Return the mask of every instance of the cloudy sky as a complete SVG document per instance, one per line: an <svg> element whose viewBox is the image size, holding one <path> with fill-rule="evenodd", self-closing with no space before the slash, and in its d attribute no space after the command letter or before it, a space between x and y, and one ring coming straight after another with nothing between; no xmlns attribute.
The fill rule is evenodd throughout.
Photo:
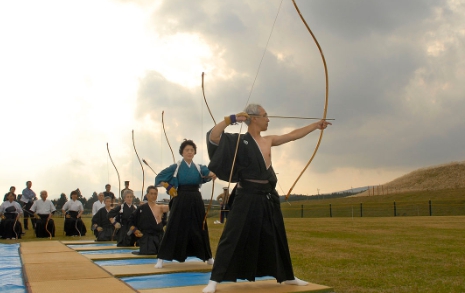
<svg viewBox="0 0 465 293"><path fill-rule="evenodd" d="M204 135L213 124L202 98L201 73L205 71L205 88L207 99L216 120L243 109L247 102L261 103L270 115L322 117L325 89L323 65L318 50L295 10L290 0L223 0L189 1L185 0L133 1L89 0L70 1L50 0L38 1L0 1L0 103L1 115L0 190L6 192L12 184L22 191L26 180L32 180L34 191L48 190L51 198L78 188L88 197L95 191L102 191L108 181L118 193L118 180L106 150L107 141L122 181L129 180L138 197L142 186L142 173L132 146L131 130L135 131L137 151L157 172L173 162L163 134L160 115L164 109L166 130L178 161L177 150L184 137L198 142L197 163L208 164ZM294 193L316 194L385 183L418 168L465 159L465 49L465 0L374 1L297 0L299 7L321 45L328 64L330 89L328 117L335 118L334 125L325 131L320 148L313 162L295 188ZM273 149L273 164L278 176L280 193L286 192L311 156L318 137L318 131L303 139ZM268 134L280 134L305 125L309 120L272 119L269 126ZM146 167L145 186L153 183L154 175ZM205 198L210 196L211 183L201 188ZM237 126L227 130L239 131ZM215 187L219 192L222 182Z"/></svg>

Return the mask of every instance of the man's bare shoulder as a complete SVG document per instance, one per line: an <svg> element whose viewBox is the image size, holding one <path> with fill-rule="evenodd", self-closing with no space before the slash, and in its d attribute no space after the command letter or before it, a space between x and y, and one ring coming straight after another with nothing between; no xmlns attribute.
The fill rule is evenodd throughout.
<svg viewBox="0 0 465 293"><path fill-rule="evenodd" d="M275 137L278 137L278 135L265 135L267 136L262 136L261 138L268 141L272 141Z"/></svg>

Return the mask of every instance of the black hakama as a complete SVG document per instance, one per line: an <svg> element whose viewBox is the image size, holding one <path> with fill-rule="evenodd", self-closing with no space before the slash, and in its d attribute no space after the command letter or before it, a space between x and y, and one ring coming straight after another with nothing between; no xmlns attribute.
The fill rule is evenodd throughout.
<svg viewBox="0 0 465 293"><path fill-rule="evenodd" d="M68 211L67 214L71 217L69 218L65 217L64 228L67 237L68 236L85 236L87 230L85 225L81 218L77 218L77 216L79 212L75 211Z"/></svg>
<svg viewBox="0 0 465 293"><path fill-rule="evenodd" d="M16 213L4 213L5 219L2 219L0 224L1 226L0 230L1 232L2 239L8 239L12 238L21 239L22 228L21 224L19 220L16 220L18 214Z"/></svg>
<svg viewBox="0 0 465 293"><path fill-rule="evenodd" d="M48 217L49 219L49 214L44 215L40 214L39 215L40 219L37 219L36 222L35 229L35 233L37 238L44 238L55 237L55 225L53 219L48 220L48 224L47 221ZM47 229L45 228L46 226L47 224Z"/></svg>
<svg viewBox="0 0 465 293"><path fill-rule="evenodd" d="M121 224L121 228L116 231L117 247L132 247L136 241L134 234L127 235L130 227L129 223L129 219L131 215L136 209L134 205L129 206L125 203L118 205L111 210L108 214L108 218L115 218L115 220ZM123 206L123 211L124 212L120 213L122 207Z"/></svg>
<svg viewBox="0 0 465 293"><path fill-rule="evenodd" d="M115 234L115 228L111 223L109 220L108 216L109 212L107 211L105 207L99 209L97 213L92 217L92 222L93 228L96 224L98 228L99 226L103 229L102 231L98 231L96 227L95 227L93 231L97 241L111 241L115 240L116 235Z"/></svg>
<svg viewBox="0 0 465 293"><path fill-rule="evenodd" d="M168 260L176 260L180 262L184 262L188 256L194 256L204 261L209 260L212 256L209 240L207 224L205 222L204 231L202 228L205 212L204 203L200 194L198 185L190 185L186 186L179 186L177 190L178 195L171 200L170 205L170 214L167 225L158 256L159 259Z"/></svg>
<svg viewBox="0 0 465 293"><path fill-rule="evenodd" d="M139 248L140 246L139 255L157 255L160 247L164 232L163 228L164 224L164 219L158 224L156 220L150 207L148 203L138 207L136 211L132 214L129 221L131 226L135 227L144 235L138 240Z"/></svg>
<svg viewBox="0 0 465 293"><path fill-rule="evenodd" d="M277 178L272 167L267 168L259 147L249 133L241 135L232 181L239 182L232 194L235 194L234 200L231 207L218 247L210 279L217 282L245 279L253 282L256 277L267 276L273 276L279 283L287 280L294 280L292 265L287 240L278 194L275 189ZM213 172L222 180L228 181L234 155L238 134L223 133L218 146L212 144L208 139L209 133L207 133L207 142L210 159L209 169ZM269 182L264 184L250 182L246 180L265 180Z"/></svg>

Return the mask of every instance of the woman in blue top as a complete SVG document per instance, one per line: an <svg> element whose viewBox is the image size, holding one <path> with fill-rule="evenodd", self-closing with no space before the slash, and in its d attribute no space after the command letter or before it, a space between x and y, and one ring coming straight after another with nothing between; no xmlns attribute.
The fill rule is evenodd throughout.
<svg viewBox="0 0 465 293"><path fill-rule="evenodd" d="M203 230L202 228L205 212L204 203L199 189L200 185L216 178L216 175L205 166L196 164L192 161L197 149L195 143L191 140L184 140L180 147L179 152L184 159L175 164L171 165L167 168L161 171L155 178L155 185L164 186L172 197L170 204L170 214L165 233L160 245L158 256L158 261L155 267L162 268L163 264L163 260L176 260L180 262L184 262L188 256L193 256L205 261L209 264L213 264L213 260L209 240L208 228L206 222Z"/></svg>

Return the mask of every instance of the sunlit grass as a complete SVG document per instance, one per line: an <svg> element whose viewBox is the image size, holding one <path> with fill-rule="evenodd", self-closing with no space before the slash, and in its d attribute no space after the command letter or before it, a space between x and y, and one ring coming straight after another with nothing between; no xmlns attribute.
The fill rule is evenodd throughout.
<svg viewBox="0 0 465 293"><path fill-rule="evenodd" d="M337 293L348 292L360 293L369 292L465 292L464 278L465 274L465 216L441 217L443 216L407 217L302 218L285 218L287 233L295 275L304 280L333 287ZM210 239L213 251L215 255L219 238L223 229L223 225L216 225L212 222L217 218L209 218ZM55 240L94 240L90 232L84 237L67 237L62 234L63 220L56 218L57 230ZM36 240L29 230L25 237L19 242ZM90 218L83 218L90 231ZM12 240L2 240L1 243L16 243ZM51 241L46 238L39 241Z"/></svg>

